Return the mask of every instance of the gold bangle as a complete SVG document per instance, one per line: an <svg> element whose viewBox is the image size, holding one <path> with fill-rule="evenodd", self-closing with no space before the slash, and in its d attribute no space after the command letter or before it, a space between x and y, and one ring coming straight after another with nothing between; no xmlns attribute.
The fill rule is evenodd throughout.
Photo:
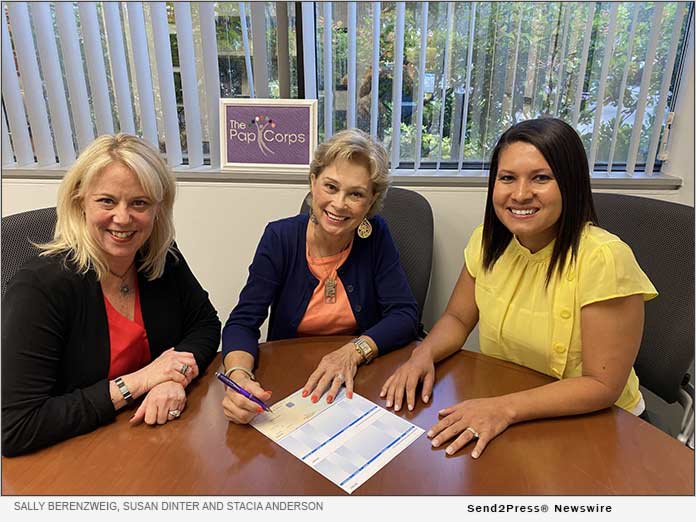
<svg viewBox="0 0 696 522"><path fill-rule="evenodd" d="M252 381L255 381L255 377L252 371L246 368L238 366L235 366L227 370L223 373L229 378L231 373L237 370L244 372Z"/></svg>

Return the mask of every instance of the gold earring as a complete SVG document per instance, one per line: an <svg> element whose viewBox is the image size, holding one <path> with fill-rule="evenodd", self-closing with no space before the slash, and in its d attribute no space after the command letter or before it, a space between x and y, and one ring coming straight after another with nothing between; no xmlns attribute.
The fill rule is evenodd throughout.
<svg viewBox="0 0 696 522"><path fill-rule="evenodd" d="M366 239L371 235L372 231L372 226L366 216L358 226L357 231L358 236L362 239Z"/></svg>

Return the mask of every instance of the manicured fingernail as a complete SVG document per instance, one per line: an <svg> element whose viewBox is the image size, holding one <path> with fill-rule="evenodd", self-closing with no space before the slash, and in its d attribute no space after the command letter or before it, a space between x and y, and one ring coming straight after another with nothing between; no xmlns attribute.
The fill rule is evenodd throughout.
<svg viewBox="0 0 696 522"><path fill-rule="evenodd" d="M401 407L400 405L396 405L394 409L396 410L394 411L399 411Z"/></svg>
<svg viewBox="0 0 696 522"><path fill-rule="evenodd" d="M386 395L386 391L385 393L384 391L380 393L380 397L382 398Z"/></svg>
<svg viewBox="0 0 696 522"><path fill-rule="evenodd" d="M447 448L446 451L447 454L450 455L454 453L454 448L450 446L450 447Z"/></svg>
<svg viewBox="0 0 696 522"><path fill-rule="evenodd" d="M327 403L330 404L333 402L333 396L329 395L327 398Z"/></svg>
<svg viewBox="0 0 696 522"><path fill-rule="evenodd" d="M263 412L263 408L260 406L258 406L257 409L257 413L261 413Z"/></svg>
<svg viewBox="0 0 696 522"><path fill-rule="evenodd" d="M386 408L387 406L388 408L392 406L392 402L389 400L387 400L386 404Z"/></svg>
<svg viewBox="0 0 696 522"><path fill-rule="evenodd" d="M318 397L316 396L312 396L311 399L312 402L315 403L318 401Z"/></svg>
<svg viewBox="0 0 696 522"><path fill-rule="evenodd" d="M427 403L428 402L430 397L428 396L430 395L425 395L423 398L424 403Z"/></svg>
<svg viewBox="0 0 696 522"><path fill-rule="evenodd" d="M413 404L408 404L408 407L409 411L412 411L414 407Z"/></svg>
<svg viewBox="0 0 696 522"><path fill-rule="evenodd" d="M432 430L431 430L427 432L426 436L429 438L433 437L434 434Z"/></svg>
<svg viewBox="0 0 696 522"><path fill-rule="evenodd" d="M439 415L443 415L445 411L444 409L440 410L438 412Z"/></svg>
<svg viewBox="0 0 696 522"><path fill-rule="evenodd" d="M472 450L471 457L475 459L479 457L479 453L475 451L473 451Z"/></svg>
<svg viewBox="0 0 696 522"><path fill-rule="evenodd" d="M308 391L304 390L302 392L302 397L304 397L302 398L307 397L308 393Z"/></svg>
<svg viewBox="0 0 696 522"><path fill-rule="evenodd" d="M439 441L438 439L434 439L431 441L431 445L434 447L437 447L439 445Z"/></svg>
<svg viewBox="0 0 696 522"><path fill-rule="evenodd" d="M347 398L350 399L354 398L353 397L353 393L352 392L348 392L347 394Z"/></svg>

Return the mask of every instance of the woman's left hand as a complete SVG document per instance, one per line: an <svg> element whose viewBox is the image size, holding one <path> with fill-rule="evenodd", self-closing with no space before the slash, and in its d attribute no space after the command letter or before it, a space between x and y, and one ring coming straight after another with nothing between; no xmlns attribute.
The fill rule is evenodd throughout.
<svg viewBox="0 0 696 522"><path fill-rule="evenodd" d="M446 447L446 453L450 456L474 439L478 439L471 454L472 458L478 458L491 440L501 433L513 422L501 397L477 399L464 401L453 406L441 410L437 413L443 418L428 431L427 436L432 439L432 447L438 447L454 437L457 437Z"/></svg>
<svg viewBox="0 0 696 522"><path fill-rule="evenodd" d="M302 391L303 398L311 395L311 400L316 403L328 388L327 403L332 403L343 383L346 387L346 396L350 399L353 393L353 379L356 373L361 357L357 350L352 342L324 356L316 369L310 376Z"/></svg>
<svg viewBox="0 0 696 522"><path fill-rule="evenodd" d="M149 391L131 419L129 420L133 425L143 421L147 424L151 425L158 424L164 424L169 421L176 420L184 409L186 404L186 394L182 384L172 381L167 381L156 385Z"/></svg>

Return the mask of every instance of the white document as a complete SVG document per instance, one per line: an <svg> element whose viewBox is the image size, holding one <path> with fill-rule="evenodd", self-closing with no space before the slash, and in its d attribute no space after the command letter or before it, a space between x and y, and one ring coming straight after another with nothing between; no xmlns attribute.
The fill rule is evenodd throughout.
<svg viewBox="0 0 696 522"><path fill-rule="evenodd" d="M355 393L352 399L347 399L343 387L331 405L323 399L313 404L309 398L302 398L300 390L273 405L271 411L260 414L250 423L259 431L350 494L420 436L425 431Z"/></svg>

